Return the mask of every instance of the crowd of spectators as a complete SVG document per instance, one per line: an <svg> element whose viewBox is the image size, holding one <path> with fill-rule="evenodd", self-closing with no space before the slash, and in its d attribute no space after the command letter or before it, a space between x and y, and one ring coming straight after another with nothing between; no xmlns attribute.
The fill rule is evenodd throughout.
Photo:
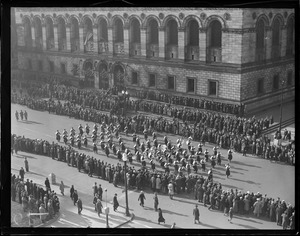
<svg viewBox="0 0 300 236"><path fill-rule="evenodd" d="M244 192L232 189L225 190L220 183L214 182L213 177L211 177L204 172L200 174L197 173L193 174L185 168L185 162L178 164L175 162L171 163L172 168L164 162L168 159L160 158L156 158L154 162L146 163L146 158L142 157L134 160L130 159L130 163L135 162L136 166L127 166L126 174L127 178L127 185L129 189L148 190L163 194L168 194L168 184L172 182L175 193L179 196L182 192L189 194L205 206L209 205L209 209L223 212L226 216L231 206L235 214L244 215L249 215L257 217L265 217L281 226L285 229L289 228L294 230L295 224L295 208L290 204L279 198L275 199L259 193ZM107 181L117 186L124 184L124 174L125 168L120 162L115 165L109 163L109 159L104 161L82 153L70 147L52 143L52 145L45 140L32 140L24 137L18 137L12 134L12 140L14 147L17 142L20 151L38 154L50 157L55 160L65 162L71 167L77 168L79 172L83 172L91 176L97 177ZM43 148L48 145L51 147L47 149ZM121 159L116 155L117 158Z"/></svg>
<svg viewBox="0 0 300 236"><path fill-rule="evenodd" d="M24 212L33 213L49 213L47 214L43 214L39 216L31 216L31 219L35 218L40 217L41 222L45 223L47 221L55 217L56 214L58 214L60 207L60 205L58 197L54 191L48 188L44 188L42 185L35 183L31 180L24 181L21 175L16 175L11 173L11 197L12 201L17 202L21 204Z"/></svg>

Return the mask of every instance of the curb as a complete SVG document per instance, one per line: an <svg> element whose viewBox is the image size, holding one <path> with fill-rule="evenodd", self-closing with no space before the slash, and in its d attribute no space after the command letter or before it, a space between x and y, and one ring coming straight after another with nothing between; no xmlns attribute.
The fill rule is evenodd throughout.
<svg viewBox="0 0 300 236"><path fill-rule="evenodd" d="M120 224L121 225L119 225L113 228L118 228L128 223L134 219L135 216L132 212L131 217L131 218L125 222Z"/></svg>

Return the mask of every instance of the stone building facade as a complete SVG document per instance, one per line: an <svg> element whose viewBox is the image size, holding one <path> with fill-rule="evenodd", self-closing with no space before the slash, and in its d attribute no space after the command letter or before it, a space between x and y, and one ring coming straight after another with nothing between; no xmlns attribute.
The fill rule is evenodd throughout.
<svg viewBox="0 0 300 236"><path fill-rule="evenodd" d="M282 92L285 100L294 100L295 80L295 18L293 9L230 8L144 8L15 8L15 30L17 37L17 78L42 80L44 78L66 80L74 84L105 89L114 85L125 86L129 90L144 90L236 104L245 103L249 111L280 101Z"/></svg>

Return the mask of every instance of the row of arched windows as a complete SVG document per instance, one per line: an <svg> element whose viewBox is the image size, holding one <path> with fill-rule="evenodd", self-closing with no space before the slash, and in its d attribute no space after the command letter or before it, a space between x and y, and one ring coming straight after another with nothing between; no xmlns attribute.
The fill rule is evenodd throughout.
<svg viewBox="0 0 300 236"><path fill-rule="evenodd" d="M268 21L262 17L256 22L256 60L259 61L266 59L266 50L267 40L271 39L272 51L272 58L276 58L280 57L283 21L278 17L274 18L271 28L272 33L269 39L267 30ZM98 53L108 52L108 24L106 19L100 18L97 25L97 35L93 35L93 22L89 17L85 17L82 24L83 30L83 47L85 52L94 51L94 36L97 36ZM75 17L71 17L69 21L70 25L70 42L67 42L66 20L62 17L57 17L57 38L58 50L63 50L67 49L67 43L70 43L70 48L72 52L79 50L80 46L79 31L79 20ZM207 25L207 35L206 39L207 51L209 60L216 61L221 61L222 39L222 30L224 26L218 18L211 20ZM185 60L195 60L199 59L199 30L201 26L196 19L191 18L187 23L184 29ZM178 37L179 27L176 19L170 18L165 25L165 50L167 58L178 58ZM147 57L158 56L159 50L159 25L157 19L154 17L148 19L146 26L146 53ZM129 53L132 55L141 55L141 24L138 19L132 18L129 25ZM124 53L124 24L121 18L116 17L112 24L113 53ZM53 20L49 17L45 17L45 25L46 47L48 50L55 47L55 37ZM291 16L287 23L286 44L286 54L290 55L294 53L294 18ZM41 20L38 16L33 19L34 26L35 46L41 49L43 48L43 32ZM27 48L32 46L32 31L30 19L23 16L24 30L24 41Z"/></svg>

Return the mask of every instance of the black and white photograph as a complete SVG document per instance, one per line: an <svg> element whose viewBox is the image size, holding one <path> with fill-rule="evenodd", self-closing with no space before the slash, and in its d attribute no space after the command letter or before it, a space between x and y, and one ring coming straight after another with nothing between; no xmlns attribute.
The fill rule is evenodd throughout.
<svg viewBox="0 0 300 236"><path fill-rule="evenodd" d="M130 7L91 6L87 7L44 7L11 7L10 12L10 71L11 140L1 146L10 144L10 176L11 228L69 228L83 228L237 230L263 230L290 231L295 230L296 181L295 174L295 59L295 9L287 7L231 7Z"/></svg>

